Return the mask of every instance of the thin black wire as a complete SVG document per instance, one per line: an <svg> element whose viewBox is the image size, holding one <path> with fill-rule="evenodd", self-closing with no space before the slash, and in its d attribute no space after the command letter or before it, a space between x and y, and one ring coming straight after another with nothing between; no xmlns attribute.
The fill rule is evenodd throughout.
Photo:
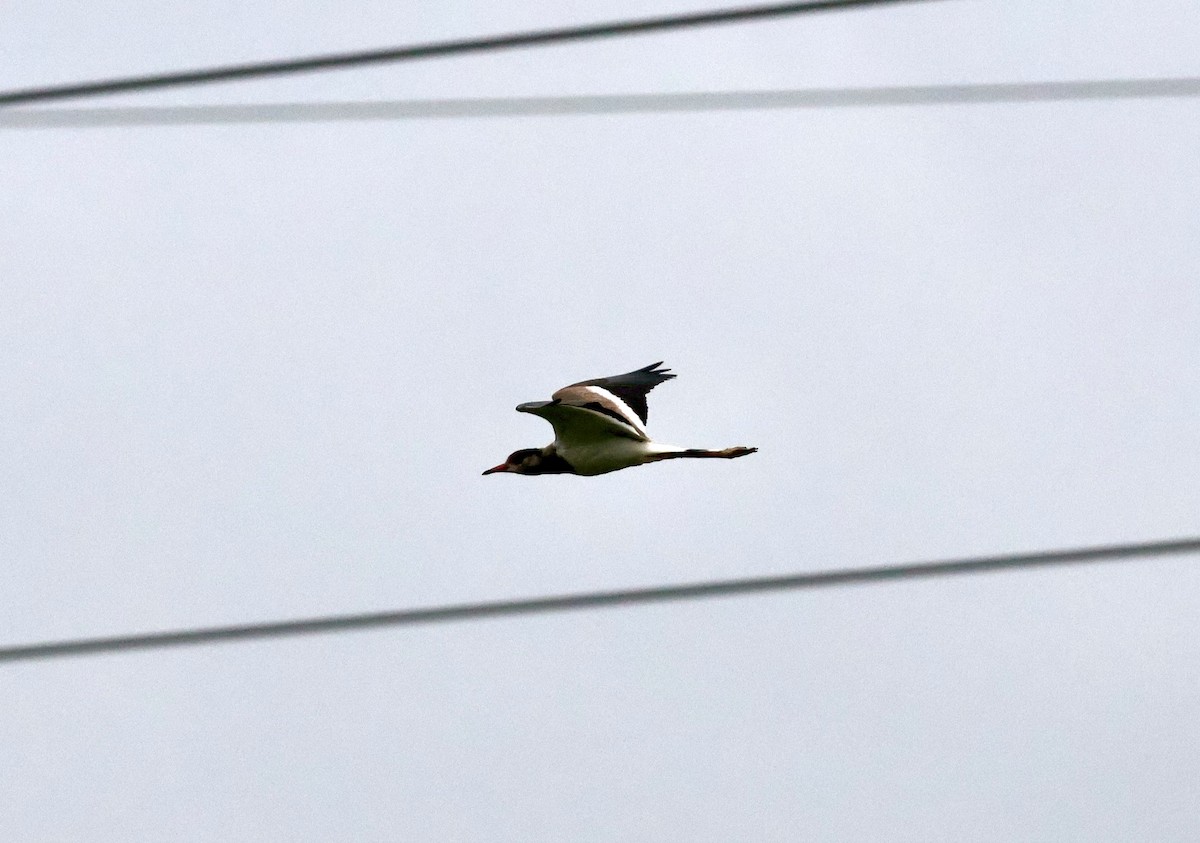
<svg viewBox="0 0 1200 843"><path fill-rule="evenodd" d="M102 128L107 127L221 125L358 121L389 121L410 119L708 112L815 108L955 105L1200 97L1200 76L1151 79L1124 79L818 89L564 96L512 98L444 99L224 105L21 109L0 111L0 129Z"/></svg>
<svg viewBox="0 0 1200 843"><path fill-rule="evenodd" d="M46 642L0 648L0 663L138 650L147 650L225 642L269 639L398 626L408 626L701 599L979 573L1139 559L1200 552L1200 537L1172 540L935 561L655 587L464 604L405 610L84 639Z"/></svg>
<svg viewBox="0 0 1200 843"><path fill-rule="evenodd" d="M744 22L857 7L923 2L929 0L810 0L803 2L748 6L693 13L446 41L366 51L234 65L197 70L109 79L75 84L55 85L0 92L0 106L248 79L397 62L665 31L729 23Z"/></svg>

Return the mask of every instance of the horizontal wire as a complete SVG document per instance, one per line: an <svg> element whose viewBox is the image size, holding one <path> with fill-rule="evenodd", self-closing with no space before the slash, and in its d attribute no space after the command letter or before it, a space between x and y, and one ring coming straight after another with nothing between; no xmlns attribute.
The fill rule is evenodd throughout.
<svg viewBox="0 0 1200 843"><path fill-rule="evenodd" d="M408 626L681 601L915 579L1159 557L1200 551L1200 537L935 561L706 582L432 607L151 633L45 642L0 648L0 663L143 650L151 650L225 642L272 639L387 627Z"/></svg>
<svg viewBox="0 0 1200 843"><path fill-rule="evenodd" d="M1193 98L1200 95L1200 76L1150 79L1128 79L844 88L645 94L586 95L508 98L436 99L223 105L21 109L0 111L0 129L97 128L127 126L177 126L355 121L389 121L410 119L708 112L816 108L988 104L1160 98Z"/></svg>
<svg viewBox="0 0 1200 843"><path fill-rule="evenodd" d="M234 65L168 73L143 75L71 84L53 85L0 92L0 106L24 104L118 93L279 76L296 73L322 71L544 45L676 30L704 26L752 21L860 7L926 2L931 0L810 0L799 2L737 7L682 14L445 41L381 49Z"/></svg>

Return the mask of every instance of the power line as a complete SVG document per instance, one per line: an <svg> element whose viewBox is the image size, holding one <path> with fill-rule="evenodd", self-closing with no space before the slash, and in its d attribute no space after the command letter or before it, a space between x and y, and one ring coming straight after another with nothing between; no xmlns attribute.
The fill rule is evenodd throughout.
<svg viewBox="0 0 1200 843"><path fill-rule="evenodd" d="M498 98L180 106L26 109L0 111L0 129L96 128L100 127L222 125L359 121L389 121L409 119L674 113L853 107L957 105L1200 97L1200 76L1152 79L1125 79L816 89Z"/></svg>
<svg viewBox="0 0 1200 843"><path fill-rule="evenodd" d="M0 648L0 663L238 641L270 639L397 626L409 626L702 599L980 573L1161 557L1200 551L1200 537L1182 539L1013 554L815 572L533 598L459 604L436 607L106 637L46 642Z"/></svg>
<svg viewBox="0 0 1200 843"><path fill-rule="evenodd" d="M73 84L55 85L0 92L0 106L249 79L477 53L509 49L677 30L712 25L761 20L801 14L900 3L925 2L929 0L810 0L803 2L748 6L692 13L445 41L365 51L224 66L204 69L118 78Z"/></svg>

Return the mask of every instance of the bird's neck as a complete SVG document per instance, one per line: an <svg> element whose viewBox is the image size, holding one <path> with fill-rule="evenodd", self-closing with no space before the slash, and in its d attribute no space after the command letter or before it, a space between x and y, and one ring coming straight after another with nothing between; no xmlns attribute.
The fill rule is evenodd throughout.
<svg viewBox="0 0 1200 843"><path fill-rule="evenodd" d="M564 458L559 455L553 445L549 445L542 449L541 461L532 471L527 472L532 475L565 473L574 474L578 472Z"/></svg>

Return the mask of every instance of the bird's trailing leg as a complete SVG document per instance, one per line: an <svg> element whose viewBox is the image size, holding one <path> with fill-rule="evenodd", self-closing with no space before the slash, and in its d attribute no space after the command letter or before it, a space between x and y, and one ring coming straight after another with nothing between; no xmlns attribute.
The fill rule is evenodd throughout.
<svg viewBox="0 0 1200 843"><path fill-rule="evenodd" d="M684 449L655 454L647 458L648 462L668 459L683 458L717 458L732 459L754 453L759 449L755 447L734 446L719 450L695 449Z"/></svg>

